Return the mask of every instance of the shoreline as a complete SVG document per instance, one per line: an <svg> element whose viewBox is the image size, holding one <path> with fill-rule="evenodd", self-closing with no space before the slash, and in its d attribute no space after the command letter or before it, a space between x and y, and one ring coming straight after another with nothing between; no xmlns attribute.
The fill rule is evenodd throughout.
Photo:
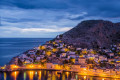
<svg viewBox="0 0 120 80"><path fill-rule="evenodd" d="M39 69L35 68L37 69L21 69L8 71L0 71L1 72L8 72L21 71L29 71L34 70L32 71L36 70L40 70L53 71L60 71L62 70L54 69L46 69L48 68L44 69ZM66 72L70 72L79 73L75 71L64 70L61 71Z"/></svg>
<svg viewBox="0 0 120 80"><path fill-rule="evenodd" d="M42 70L49 71L58 71L57 74L62 74L64 72L70 72L75 73L81 76L87 76L96 77L107 78L116 79L120 79L120 75L119 77L113 76L109 75L111 76L104 76L92 74L92 75L87 72L89 71L83 72L83 70L80 74L79 71L65 70L51 69L46 69L48 68L44 69L39 69L35 68L37 69L21 69L9 71L0 71L0 73L9 72L22 71L35 71L39 70L37 71L41 70L42 72ZM82 74L85 73L87 74ZM107 75L107 74L106 73L106 75Z"/></svg>

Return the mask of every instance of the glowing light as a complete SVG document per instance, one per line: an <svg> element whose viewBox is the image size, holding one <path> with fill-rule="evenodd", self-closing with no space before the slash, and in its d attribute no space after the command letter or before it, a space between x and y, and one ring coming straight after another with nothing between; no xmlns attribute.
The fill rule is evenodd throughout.
<svg viewBox="0 0 120 80"><path fill-rule="evenodd" d="M56 42L53 42L53 44L56 44Z"/></svg>
<svg viewBox="0 0 120 80"><path fill-rule="evenodd" d="M1 67L1 69L5 69L6 68L6 64L5 66Z"/></svg>
<svg viewBox="0 0 120 80"><path fill-rule="evenodd" d="M102 80L105 80L103 77Z"/></svg>
<svg viewBox="0 0 120 80"><path fill-rule="evenodd" d="M41 67L41 65L37 66L40 67Z"/></svg>
<svg viewBox="0 0 120 80"><path fill-rule="evenodd" d="M30 68L34 68L34 65L32 64L28 65L25 67Z"/></svg>
<svg viewBox="0 0 120 80"><path fill-rule="evenodd" d="M64 49L65 53L66 52L70 50L67 48Z"/></svg>
<svg viewBox="0 0 120 80"><path fill-rule="evenodd" d="M88 77L84 76L84 80L85 79Z"/></svg>
<svg viewBox="0 0 120 80"><path fill-rule="evenodd" d="M29 71L29 79L32 80L33 80L34 72L33 71Z"/></svg>
<svg viewBox="0 0 120 80"><path fill-rule="evenodd" d="M84 70L87 70L85 67Z"/></svg>
<svg viewBox="0 0 120 80"><path fill-rule="evenodd" d="M62 75L62 80L65 80L65 74Z"/></svg>
<svg viewBox="0 0 120 80"><path fill-rule="evenodd" d="M75 63L75 59L74 58L70 60L73 61L71 62Z"/></svg>
<svg viewBox="0 0 120 80"><path fill-rule="evenodd" d="M54 48L51 50L54 52L58 51L58 49Z"/></svg>
<svg viewBox="0 0 120 80"><path fill-rule="evenodd" d="M17 77L19 73L18 71L15 71L14 73L13 71L11 75L14 77L14 80L17 80Z"/></svg>
<svg viewBox="0 0 120 80"><path fill-rule="evenodd" d="M56 76L53 74L52 76L52 80L56 80Z"/></svg>
<svg viewBox="0 0 120 80"><path fill-rule="evenodd" d="M38 74L39 78L38 76L38 80L41 80L41 71L39 71Z"/></svg>
<svg viewBox="0 0 120 80"><path fill-rule="evenodd" d="M11 67L11 69L16 69L20 67L16 65L15 65L10 65Z"/></svg>
<svg viewBox="0 0 120 80"><path fill-rule="evenodd" d="M56 64L58 65L55 65L55 69L61 69L60 65Z"/></svg>
<svg viewBox="0 0 120 80"><path fill-rule="evenodd" d="M4 72L4 80L6 80L7 76L6 72Z"/></svg>
<svg viewBox="0 0 120 80"><path fill-rule="evenodd" d="M78 75L76 75L76 80L78 80Z"/></svg>
<svg viewBox="0 0 120 80"><path fill-rule="evenodd" d="M24 72L24 80L26 80L26 72Z"/></svg>
<svg viewBox="0 0 120 80"><path fill-rule="evenodd" d="M48 74L48 79L46 80L51 80L52 74Z"/></svg>
<svg viewBox="0 0 120 80"><path fill-rule="evenodd" d="M87 50L85 49L83 49L82 52L83 54L87 54Z"/></svg>
<svg viewBox="0 0 120 80"><path fill-rule="evenodd" d="M70 72L66 72L67 77L68 77L69 73Z"/></svg>
<svg viewBox="0 0 120 80"><path fill-rule="evenodd" d="M47 48L44 46L39 46L38 48L39 50L43 50Z"/></svg>
<svg viewBox="0 0 120 80"><path fill-rule="evenodd" d="M37 72L34 73L37 75Z"/></svg>
<svg viewBox="0 0 120 80"><path fill-rule="evenodd" d="M46 51L45 55L46 54L48 56L52 55L51 54L51 51Z"/></svg>

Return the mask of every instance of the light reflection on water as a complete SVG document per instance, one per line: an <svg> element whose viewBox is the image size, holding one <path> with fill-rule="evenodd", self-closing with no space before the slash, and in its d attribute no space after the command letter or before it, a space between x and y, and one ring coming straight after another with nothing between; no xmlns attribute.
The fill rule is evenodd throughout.
<svg viewBox="0 0 120 80"><path fill-rule="evenodd" d="M0 73L0 80L120 80L120 79L115 79L107 78L97 77L85 76L81 76L76 73L70 72L64 72L61 74L58 73L58 71L51 71L41 70L39 71L20 71L6 72Z"/></svg>
<svg viewBox="0 0 120 80"><path fill-rule="evenodd" d="M15 79L13 80L17 80L17 77L19 73L19 71L15 71L11 73L11 76Z"/></svg>

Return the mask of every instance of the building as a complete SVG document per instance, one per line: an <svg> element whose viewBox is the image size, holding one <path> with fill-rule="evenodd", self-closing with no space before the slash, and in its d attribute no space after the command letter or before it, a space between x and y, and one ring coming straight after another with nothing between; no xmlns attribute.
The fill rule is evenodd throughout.
<svg viewBox="0 0 120 80"><path fill-rule="evenodd" d="M78 63L82 64L86 64L86 59L83 57L79 57L78 59Z"/></svg>

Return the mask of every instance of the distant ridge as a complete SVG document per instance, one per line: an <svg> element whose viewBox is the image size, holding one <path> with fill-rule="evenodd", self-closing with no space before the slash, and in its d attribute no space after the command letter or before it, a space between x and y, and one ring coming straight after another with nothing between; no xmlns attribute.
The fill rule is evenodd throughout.
<svg viewBox="0 0 120 80"><path fill-rule="evenodd" d="M85 20L87 21L83 21L80 23L75 27L68 31L63 34L62 39L64 41L67 43L72 44L77 47L86 48L99 48L97 47L105 48L109 48L111 44L116 44L120 43L120 23L113 23L109 21L99 20Z"/></svg>

